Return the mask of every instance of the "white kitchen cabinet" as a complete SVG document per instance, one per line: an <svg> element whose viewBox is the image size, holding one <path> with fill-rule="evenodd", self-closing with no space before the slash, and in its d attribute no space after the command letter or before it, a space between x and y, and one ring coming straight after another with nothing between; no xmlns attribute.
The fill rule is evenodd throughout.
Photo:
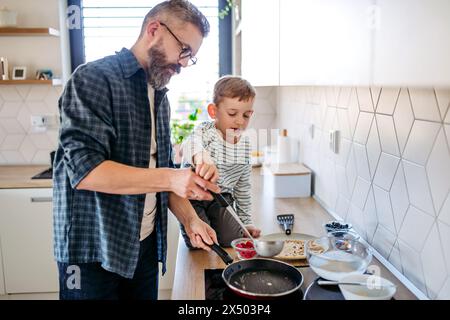
<svg viewBox="0 0 450 320"><path fill-rule="evenodd" d="M3 273L3 268L1 248L1 236L0 239L0 295L4 295L6 293L5 289Z"/></svg>
<svg viewBox="0 0 450 320"><path fill-rule="evenodd" d="M371 51L373 2L369 0L281 0L280 5L280 85L369 85L371 81Z"/></svg>
<svg viewBox="0 0 450 320"><path fill-rule="evenodd" d="M43 188L37 189L0 189L0 201L1 205L0 222L1 249L3 257L3 270L6 293L47 292L58 292L58 277L57 266L53 256L53 235L52 230L53 226L52 211L52 189Z"/></svg>
<svg viewBox="0 0 450 320"><path fill-rule="evenodd" d="M374 85L389 85L398 86L402 85L415 86L450 86L450 39L449 35L450 25L450 0L376 0L379 13L379 18L375 35L374 62Z"/></svg>
<svg viewBox="0 0 450 320"><path fill-rule="evenodd" d="M279 4L280 0L242 0L241 5L241 15L242 15L240 28L241 32L241 64L242 76L255 86L270 86L279 85Z"/></svg>

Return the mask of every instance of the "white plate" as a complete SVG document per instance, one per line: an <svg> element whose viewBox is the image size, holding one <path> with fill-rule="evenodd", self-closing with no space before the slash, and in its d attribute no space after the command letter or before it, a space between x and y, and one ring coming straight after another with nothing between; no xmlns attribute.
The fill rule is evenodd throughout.
<svg viewBox="0 0 450 320"><path fill-rule="evenodd" d="M284 240L282 241L289 240L301 240L308 241L306 240L316 239L317 237L312 236L312 235L300 233L292 233L289 235L284 234L286 233L272 233L274 234L265 235L260 237L259 239L262 240ZM283 260L301 260L306 258L306 256L305 255L299 256L282 256L278 255L272 258Z"/></svg>

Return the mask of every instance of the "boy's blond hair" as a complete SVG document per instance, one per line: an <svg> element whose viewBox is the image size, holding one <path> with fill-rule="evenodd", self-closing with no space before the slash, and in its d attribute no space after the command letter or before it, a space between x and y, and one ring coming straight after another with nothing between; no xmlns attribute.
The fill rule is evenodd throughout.
<svg viewBox="0 0 450 320"><path fill-rule="evenodd" d="M214 94L213 101L215 105L218 105L225 97L230 98L239 98L239 101L247 101L253 99L256 95L255 89L248 81L238 76L232 76L228 75L220 78L216 83L214 87Z"/></svg>

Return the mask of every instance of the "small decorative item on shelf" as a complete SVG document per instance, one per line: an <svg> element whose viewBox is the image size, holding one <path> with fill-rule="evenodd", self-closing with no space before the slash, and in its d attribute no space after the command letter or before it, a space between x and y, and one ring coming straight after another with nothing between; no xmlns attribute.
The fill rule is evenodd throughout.
<svg viewBox="0 0 450 320"><path fill-rule="evenodd" d="M6 57L0 57L0 80L9 80L9 76L8 61Z"/></svg>
<svg viewBox="0 0 450 320"><path fill-rule="evenodd" d="M5 7L0 7L0 27L13 27L17 26L17 12L11 11L9 10Z"/></svg>
<svg viewBox="0 0 450 320"><path fill-rule="evenodd" d="M53 72L49 69L41 69L36 71L36 79L39 80L51 80L53 77Z"/></svg>
<svg viewBox="0 0 450 320"><path fill-rule="evenodd" d="M25 80L26 78L26 67L22 66L17 66L13 68L12 79L15 80Z"/></svg>

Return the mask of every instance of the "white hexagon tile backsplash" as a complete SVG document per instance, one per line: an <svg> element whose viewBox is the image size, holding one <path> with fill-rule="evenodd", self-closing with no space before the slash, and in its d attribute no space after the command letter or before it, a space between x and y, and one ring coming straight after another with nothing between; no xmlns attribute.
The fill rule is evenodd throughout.
<svg viewBox="0 0 450 320"><path fill-rule="evenodd" d="M56 148L57 142L57 128L49 130L45 132L34 132L31 123L31 115L58 115L58 100L63 88L46 85L0 85L0 165L45 164L49 164L50 158L49 153Z"/></svg>
<svg viewBox="0 0 450 320"><path fill-rule="evenodd" d="M353 224L358 232L399 271L430 299L450 299L450 98L450 88L417 88L283 87L278 90L278 112L277 127L289 129L300 126L307 130L299 130L300 134L294 137L300 140L302 153L299 158L315 172L315 194L331 212ZM317 145L330 129L330 117L337 120L332 123L333 128L341 131L339 154L332 158L326 144ZM323 122L310 117L320 108ZM315 124L315 137L311 139L309 129L311 124ZM304 117L292 116L301 108ZM295 104L289 97L297 97Z"/></svg>

